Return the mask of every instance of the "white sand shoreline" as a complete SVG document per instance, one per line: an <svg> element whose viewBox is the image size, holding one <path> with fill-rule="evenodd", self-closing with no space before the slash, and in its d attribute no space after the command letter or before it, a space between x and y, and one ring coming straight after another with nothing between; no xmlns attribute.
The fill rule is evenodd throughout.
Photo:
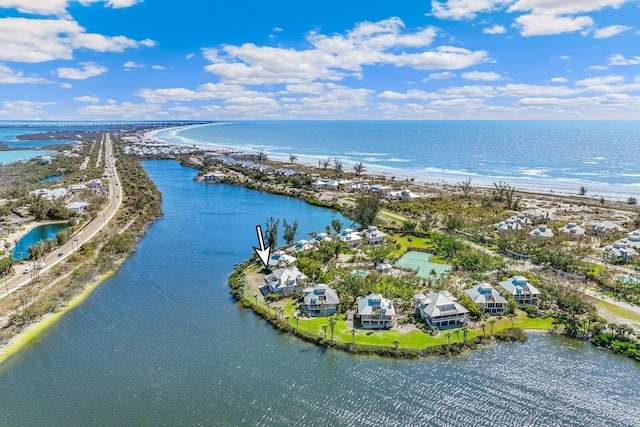
<svg viewBox="0 0 640 427"><path fill-rule="evenodd" d="M469 178L473 187L493 188L493 183L501 181L505 182L521 191L546 194L557 196L578 196L578 191L583 184L587 189L586 199L599 199L603 197L608 200L619 201L625 201L630 197L640 198L640 184L622 184L614 185L602 182L574 181L566 179L542 178L527 178L508 176L488 176L460 171L428 170L414 170L380 166L373 163L362 162L366 166L365 175L381 175L389 178L394 177L396 181L413 180L413 183L440 186L454 185ZM162 140L156 137L157 133L161 131L179 131L198 127L227 124L232 122L215 123L173 127L155 130L145 133L145 138L169 144L182 145L192 145L205 150L236 150L241 152L256 151L244 146L231 146L190 142L182 142ZM327 155L307 156L295 153L299 158L295 161L299 164L314 167L318 165L318 160L327 159ZM285 162L289 161L288 155L276 154L264 151L273 160ZM340 159L347 171L353 167L355 161Z"/></svg>

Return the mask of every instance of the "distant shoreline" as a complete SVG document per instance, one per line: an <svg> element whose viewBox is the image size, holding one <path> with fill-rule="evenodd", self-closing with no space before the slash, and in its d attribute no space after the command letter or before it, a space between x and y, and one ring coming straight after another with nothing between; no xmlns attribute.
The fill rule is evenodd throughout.
<svg viewBox="0 0 640 427"><path fill-rule="evenodd" d="M585 183L565 181L554 179L517 178L506 176L488 176L471 173L436 171L415 170L387 167L364 162L366 167L365 176L380 175L398 181L408 180L418 185L428 185L438 187L455 186L462 181L471 179L473 187L488 188L493 188L493 184L502 181L507 183L520 191L555 196L578 196L578 191L581 185L587 186L588 192L584 199L598 199L602 197L619 202L623 202L630 197L637 197L640 192L640 184L624 185L626 184L612 185L605 183ZM209 144L204 144L196 142L183 142L169 141L157 138L157 134L162 131L180 131L198 127L227 124L232 122L214 123L170 127L149 131L144 134L145 138L173 145L194 145L198 148L205 150L235 150L239 152L248 152L247 147ZM296 163L302 166L317 167L317 163L320 158L334 157L325 155L313 157L295 153L297 157ZM288 156L264 152L272 160L288 163ZM341 159L347 171L351 169L356 162L348 160Z"/></svg>

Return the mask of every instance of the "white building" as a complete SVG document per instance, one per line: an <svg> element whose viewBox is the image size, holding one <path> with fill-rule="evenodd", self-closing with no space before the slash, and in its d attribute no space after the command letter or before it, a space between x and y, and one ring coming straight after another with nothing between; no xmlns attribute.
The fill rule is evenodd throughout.
<svg viewBox="0 0 640 427"><path fill-rule="evenodd" d="M300 272L297 267L294 266L289 268L280 268L265 276L264 280L266 285L272 293L293 292L300 292L302 289L302 282L307 279L307 276Z"/></svg>
<svg viewBox="0 0 640 427"><path fill-rule="evenodd" d="M362 233L364 238L368 243L372 245L381 244L386 242L386 234L381 231L375 226L371 226Z"/></svg>
<svg viewBox="0 0 640 427"><path fill-rule="evenodd" d="M424 294L420 293L414 296L415 312L418 315L431 327L439 327L451 325L465 325L468 319L468 310L458 303L456 298L452 294L447 291L441 291L437 293Z"/></svg>
<svg viewBox="0 0 640 427"><path fill-rule="evenodd" d="M520 275L510 277L505 281L499 282L499 285L506 291L513 295L515 302L519 304L532 304L537 305L539 301L539 290L528 282L528 279Z"/></svg>
<svg viewBox="0 0 640 427"><path fill-rule="evenodd" d="M474 302L484 311L482 312L492 315L501 314L507 309L507 300L496 290L489 284L484 282L476 285L469 289L463 290L470 298Z"/></svg>
<svg viewBox="0 0 640 427"><path fill-rule="evenodd" d="M395 320L396 312L392 301L385 298L380 294L373 293L363 297L358 297L358 310L356 315L360 320L362 328L369 329L387 329L393 327Z"/></svg>
<svg viewBox="0 0 640 427"><path fill-rule="evenodd" d="M338 239L342 242L344 242L351 246L356 246L360 244L362 240L362 238L359 233L349 228L347 228L338 235Z"/></svg>
<svg viewBox="0 0 640 427"><path fill-rule="evenodd" d="M304 303L304 311L314 316L329 316L337 312L340 302L340 300L335 290L329 287L325 284L317 284L317 285L303 289Z"/></svg>
<svg viewBox="0 0 640 427"><path fill-rule="evenodd" d="M573 239L579 239L583 236L585 235L586 231L584 228L578 225L574 222L569 222L569 223L559 229L559 231L565 233L569 234L572 238Z"/></svg>
<svg viewBox="0 0 640 427"><path fill-rule="evenodd" d="M531 231L529 233L530 236L535 237L541 237L550 238L554 236L554 234L551 228L546 226L547 225L539 225L539 226L535 228Z"/></svg>

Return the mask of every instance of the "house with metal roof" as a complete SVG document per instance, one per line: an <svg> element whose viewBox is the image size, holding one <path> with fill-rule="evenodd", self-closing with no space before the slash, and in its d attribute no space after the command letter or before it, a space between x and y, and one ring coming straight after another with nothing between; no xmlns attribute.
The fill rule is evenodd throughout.
<svg viewBox="0 0 640 427"><path fill-rule="evenodd" d="M495 289L488 283L483 282L476 285L469 289L463 291L469 296L471 300L481 308L483 312L492 315L503 314L507 307L507 300Z"/></svg>
<svg viewBox="0 0 640 427"><path fill-rule="evenodd" d="M378 293L371 293L366 296L358 298L358 309L356 315L360 320L362 328L369 329L387 329L393 327L395 320L396 312L392 301L383 297Z"/></svg>
<svg viewBox="0 0 640 427"><path fill-rule="evenodd" d="M275 293L283 293L301 292L303 281L307 279L307 276L300 272L296 266L285 268L280 268L265 276L264 281L270 292Z"/></svg>
<svg viewBox="0 0 640 427"><path fill-rule="evenodd" d="M505 281L499 282L499 285L506 291L513 295L515 302L519 304L532 304L537 305L539 302L539 291L535 286L531 285L526 277L519 275L510 277Z"/></svg>
<svg viewBox="0 0 640 427"><path fill-rule="evenodd" d="M467 323L468 317L468 310L458 303L456 298L452 294L447 291L439 291L441 292L427 294L419 293L414 296L415 314L419 316L431 327L439 327L453 325L463 325Z"/></svg>
<svg viewBox="0 0 640 427"><path fill-rule="evenodd" d="M335 290L329 287L325 284L316 284L314 287L303 288L304 304L303 311L314 316L328 316L337 312L340 302L338 295Z"/></svg>

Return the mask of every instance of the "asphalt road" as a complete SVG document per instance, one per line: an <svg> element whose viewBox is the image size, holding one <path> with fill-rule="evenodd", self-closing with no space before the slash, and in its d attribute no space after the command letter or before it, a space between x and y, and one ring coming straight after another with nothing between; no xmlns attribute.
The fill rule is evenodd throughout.
<svg viewBox="0 0 640 427"><path fill-rule="evenodd" d="M117 172L110 135L107 133L103 135L105 162L105 168L104 175L109 179L108 198L108 202L105 208L100 211L94 220L87 224L80 230L73 235L69 241L46 256L43 260L46 264L39 272L42 274L68 257L83 244L90 240L105 227L121 206L122 200L122 187ZM31 281L33 273L22 274L27 267L19 266L15 275L7 280L0 282L0 299L15 291ZM64 255L58 256L59 252ZM30 267L34 263L29 263Z"/></svg>

